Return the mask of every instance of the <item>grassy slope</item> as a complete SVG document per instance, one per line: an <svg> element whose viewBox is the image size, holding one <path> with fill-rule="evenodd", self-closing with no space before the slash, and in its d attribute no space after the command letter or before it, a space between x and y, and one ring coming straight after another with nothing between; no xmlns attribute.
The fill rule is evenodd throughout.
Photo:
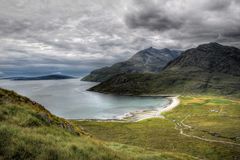
<svg viewBox="0 0 240 160"><path fill-rule="evenodd" d="M238 145L204 141L193 137L188 137L180 134L180 129L185 134L196 136L212 140L216 140L230 142L240 144L240 101L227 99L223 97L197 96L192 97L190 96L181 97L181 105L173 110L164 114L167 119L150 119L135 123L102 122L96 122L88 121L76 122L85 128L85 130L98 138L106 141L110 141L143 147L149 149L156 151L165 152L185 153L192 156L204 159L240 159L240 146ZM191 126L191 128L181 125L182 120L183 124Z"/></svg>
<svg viewBox="0 0 240 160"><path fill-rule="evenodd" d="M28 98L20 96L13 92L1 89L0 90L0 159L18 159L16 160L25 159L68 159L75 160L73 159L90 160L120 160L137 159L146 160L163 159L161 160L169 159L173 160L178 159L182 160L189 159L193 159L193 157L181 153L177 154L169 152L158 152L145 150L144 148L127 145L111 142L105 142L92 138L85 132L81 128L78 124L75 124L64 119L54 116L40 105L29 100Z"/></svg>
<svg viewBox="0 0 240 160"><path fill-rule="evenodd" d="M204 94L227 95L236 96L240 97L239 93L240 85L240 77L228 75L220 73L212 73L197 71L186 72L172 71L164 71L159 74L122 74L114 77L90 89L92 91L103 92L107 93L128 94L132 94L136 95L143 94L179 94L184 95L185 93L189 95L190 94Z"/></svg>

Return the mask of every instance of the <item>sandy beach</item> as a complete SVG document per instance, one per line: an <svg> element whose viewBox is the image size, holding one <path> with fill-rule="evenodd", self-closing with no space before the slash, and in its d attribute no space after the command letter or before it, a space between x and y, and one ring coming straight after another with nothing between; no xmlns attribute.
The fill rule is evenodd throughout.
<svg viewBox="0 0 240 160"><path fill-rule="evenodd" d="M180 101L178 98L178 96L174 96L172 97L168 97L170 100L170 102L167 106L163 107L153 110L146 110L138 111L130 113L128 113L123 117L120 119L124 121L136 122L151 118L163 118L165 117L161 114L164 112L170 111L171 110L179 105Z"/></svg>
<svg viewBox="0 0 240 160"><path fill-rule="evenodd" d="M180 104L180 100L179 100L178 96L170 96L166 98L170 99L169 100L169 103L164 107L157 108L153 110L152 109L146 110L138 110L134 112L130 112L118 117L119 118L113 119L77 119L80 121L95 121L104 122L102 121L111 122L138 122L146 119L153 118L164 118L163 114L161 113L169 111L176 107ZM155 96L154 94L153 96ZM162 96L164 96L163 94Z"/></svg>

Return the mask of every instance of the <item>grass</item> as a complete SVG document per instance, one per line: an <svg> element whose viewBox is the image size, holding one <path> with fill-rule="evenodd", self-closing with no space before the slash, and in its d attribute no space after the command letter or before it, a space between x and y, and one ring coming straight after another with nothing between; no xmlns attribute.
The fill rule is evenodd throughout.
<svg viewBox="0 0 240 160"><path fill-rule="evenodd" d="M227 74L219 73L214 73L199 71L190 71L192 72L184 71L175 71L168 70L160 72L159 74L152 74L148 73L140 74L123 74L117 75L89 89L89 90L94 91L107 93L126 94L134 95L149 94L175 94L180 95L178 94L185 95L193 94L210 95L219 95L240 97L239 92L240 80L239 76L232 76Z"/></svg>
<svg viewBox="0 0 240 160"><path fill-rule="evenodd" d="M183 122L193 127L194 129L187 131L195 135L199 135L213 139L218 139L240 143L240 128L239 124L240 118L240 105L239 101L218 97L183 97L183 105L180 106L173 111L166 113L166 116L171 119L175 119L179 120L185 118L183 117L187 115L191 115Z"/></svg>
<svg viewBox="0 0 240 160"><path fill-rule="evenodd" d="M109 122L83 121L69 121L53 115L42 106L32 101L27 98L10 91L0 89L0 159L61 159L101 160L179 160L210 159L214 160L221 159L239 159L240 151L240 147L236 145L204 141L196 138L184 136L179 133L181 128L185 134L201 137L212 140L224 141L239 144L240 130L239 124L240 118L240 101L236 99L231 99L223 97L205 96L181 96L181 104L170 112L164 113L165 119L154 118L135 123ZM179 125L181 122L192 127L189 128Z"/></svg>
<svg viewBox="0 0 240 160"><path fill-rule="evenodd" d="M85 131L97 138L105 141L121 143L140 147L157 152L169 152L177 154L181 153L202 159L240 159L240 146L228 144L205 141L191 137L188 137L180 134L180 129L182 129L184 133L194 136L198 136L201 138L230 142L240 144L240 115L240 101L223 97L207 96L181 96L181 105L167 113L164 113L165 119L150 119L135 123L107 122L101 122L87 121L75 122L83 127ZM183 124L191 126L191 128L187 128L183 126L176 126L176 124L182 122L180 121L184 120Z"/></svg>
<svg viewBox="0 0 240 160"><path fill-rule="evenodd" d="M116 152L106 147L96 140L89 138L88 134L83 132L79 127L74 125L66 120L55 116L46 110L40 105L29 100L28 98L17 95L13 92L4 90L0 90L0 125L1 123L0 130L0 159L94 159L103 159L101 160L110 159L125 159L126 157L122 156Z"/></svg>
<svg viewBox="0 0 240 160"><path fill-rule="evenodd" d="M75 160L189 160L195 159L193 157L184 153L160 152L153 150L149 150L145 148L136 146L111 142L106 142L93 137L83 130L81 126L75 122L71 122L53 115L42 106L32 101L25 97L17 95L17 94L11 91L0 89L0 159L7 160L24 160L28 159L41 160L45 159L54 160L63 160L68 159Z"/></svg>

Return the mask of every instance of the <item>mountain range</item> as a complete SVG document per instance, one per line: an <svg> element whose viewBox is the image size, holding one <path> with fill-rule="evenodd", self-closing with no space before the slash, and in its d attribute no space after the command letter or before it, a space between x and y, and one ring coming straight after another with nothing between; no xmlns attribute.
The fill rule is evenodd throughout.
<svg viewBox="0 0 240 160"><path fill-rule="evenodd" d="M92 71L92 72L81 80L86 81L102 82L107 80L116 75L123 73L157 73L161 71L166 65L167 63L176 58L180 55L180 51L167 49L168 48L160 49L156 49L152 47L148 48L138 52L129 59L127 61L121 62L115 64L110 67L106 67Z"/></svg>
<svg viewBox="0 0 240 160"><path fill-rule="evenodd" d="M190 94L198 94L202 93L207 94L233 95L240 96L239 92L240 88L240 49L234 47L226 46L216 43L207 43L199 46L185 51L178 57L167 64L161 72L157 74L146 73L140 74L121 74L117 75L102 83L88 90L109 93L126 94Z"/></svg>

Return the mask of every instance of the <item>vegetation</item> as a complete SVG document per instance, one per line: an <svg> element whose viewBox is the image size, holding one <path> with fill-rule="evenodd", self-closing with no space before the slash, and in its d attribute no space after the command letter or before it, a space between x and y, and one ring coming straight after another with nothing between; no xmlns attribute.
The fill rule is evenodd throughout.
<svg viewBox="0 0 240 160"><path fill-rule="evenodd" d="M90 91L94 91L107 93L128 94L138 95L145 94L179 94L184 95L195 94L220 95L240 97L239 91L240 83L240 76L234 76L222 73L215 73L196 71L186 72L182 71L167 71L163 71L159 74L121 74L114 77L100 84L89 89Z"/></svg>
<svg viewBox="0 0 240 160"><path fill-rule="evenodd" d="M79 124L67 121L67 120L54 116L40 105L32 101L25 97L20 96L11 91L0 89L0 159L22 160L31 159L37 159L41 160L46 159L68 159L75 160L73 159L88 160L133 160L137 159L144 160L153 160L157 159L164 160L176 160L195 159L191 156L183 153L176 154L171 152L160 152L153 150L148 150L144 148L135 146L111 142L104 142L91 137L92 136L85 132Z"/></svg>
<svg viewBox="0 0 240 160"><path fill-rule="evenodd" d="M142 147L149 150L153 150L156 152L161 152L184 153L200 159L211 159L215 160L220 159L227 159L231 160L240 158L240 125L239 127L240 119L240 101L223 97L205 96L181 96L181 105L171 111L164 114L165 119L150 119L134 123L110 122L100 122L88 121L74 122L80 125L88 132L98 139Z"/></svg>

